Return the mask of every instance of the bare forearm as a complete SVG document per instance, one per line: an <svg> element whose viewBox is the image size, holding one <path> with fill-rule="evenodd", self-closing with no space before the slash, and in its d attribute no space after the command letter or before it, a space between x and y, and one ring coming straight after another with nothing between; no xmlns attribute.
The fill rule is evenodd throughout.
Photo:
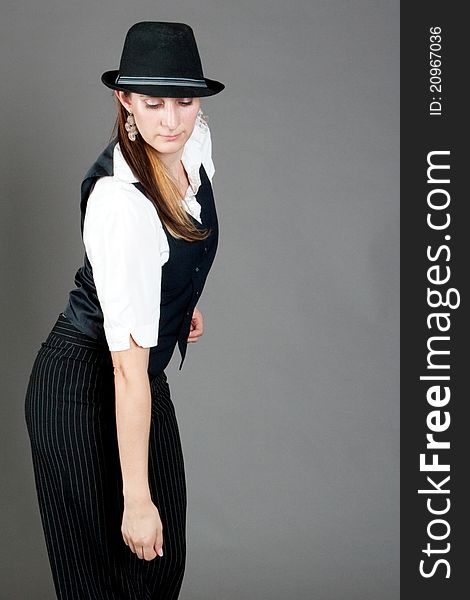
<svg viewBox="0 0 470 600"><path fill-rule="evenodd" d="M151 397L149 381L147 376L137 376L135 373L127 377L118 370L115 374L116 408L116 421L123 486L123 493L125 501L137 501L149 499L150 495L148 480L148 454L151 413Z"/></svg>

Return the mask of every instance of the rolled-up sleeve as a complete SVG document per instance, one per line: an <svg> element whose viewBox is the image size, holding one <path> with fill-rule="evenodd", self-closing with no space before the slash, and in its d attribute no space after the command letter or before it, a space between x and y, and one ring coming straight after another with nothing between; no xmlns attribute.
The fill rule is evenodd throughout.
<svg viewBox="0 0 470 600"><path fill-rule="evenodd" d="M154 207L144 196L133 191L132 184L122 183L109 176L98 179L88 199L84 223L83 239L87 255L91 265L97 294L104 317L104 329L109 349L113 351L130 349L130 334L140 347L157 347L160 312L161 290L161 267L168 258L168 243Z"/></svg>

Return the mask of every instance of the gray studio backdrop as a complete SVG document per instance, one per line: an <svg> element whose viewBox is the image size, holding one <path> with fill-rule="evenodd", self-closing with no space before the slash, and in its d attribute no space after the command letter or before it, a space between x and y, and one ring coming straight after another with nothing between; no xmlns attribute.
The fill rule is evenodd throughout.
<svg viewBox="0 0 470 600"><path fill-rule="evenodd" d="M23 417L24 396L34 356L65 303L84 252L80 235L79 188L82 176L109 140L114 113L113 93L99 82L102 71L117 68L124 36L131 24L143 19L188 22L195 31L206 75L227 83L224 92L201 102L211 125L216 172L213 183L220 221L220 247L200 304L207 330L199 343L190 345L184 368L178 373L175 357L167 372L180 425L188 483L188 553L182 600L397 600L399 592L399 0L247 0L97 1L20 0L3 2L0 25L2 100L1 138L2 232L2 445L2 599L50 600L54 595L36 501L29 444Z"/></svg>

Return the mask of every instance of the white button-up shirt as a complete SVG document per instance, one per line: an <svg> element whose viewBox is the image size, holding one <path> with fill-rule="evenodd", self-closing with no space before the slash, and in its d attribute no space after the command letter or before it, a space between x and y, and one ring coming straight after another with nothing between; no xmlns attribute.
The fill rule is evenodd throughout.
<svg viewBox="0 0 470 600"><path fill-rule="evenodd" d="M169 258L169 243L157 212L152 202L132 184L138 181L123 156L118 142L113 151L113 175L99 178L89 196L84 221L83 240L88 258L92 267L97 294L104 317L104 329L109 349L113 351L130 349L130 333L138 346L151 348L157 345L160 313L161 287L161 268ZM197 124L184 147L181 159L190 183L183 201L184 209L200 222L201 207L195 196L201 184L199 170L202 162L211 182L215 171L212 159L212 147L210 130L201 131Z"/></svg>

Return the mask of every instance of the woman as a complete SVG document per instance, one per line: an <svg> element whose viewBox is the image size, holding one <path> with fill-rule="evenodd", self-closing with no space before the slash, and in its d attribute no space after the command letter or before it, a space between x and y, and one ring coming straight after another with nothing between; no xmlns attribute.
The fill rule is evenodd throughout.
<svg viewBox="0 0 470 600"><path fill-rule="evenodd" d="M200 109L200 98L222 92L224 84L204 77L193 30L185 23L139 22L131 27L125 39L119 70L105 72L100 79L114 91L118 113L113 138L85 175L81 188L81 229L86 252L66 306L36 355L26 395L25 416L30 440L41 518L56 591L59 600L177 599L182 583L186 557L186 490L182 446L165 370L178 344L183 366L187 343L197 341L203 331L203 317L196 307L217 250L218 224L211 183L213 172L210 132Z"/></svg>

